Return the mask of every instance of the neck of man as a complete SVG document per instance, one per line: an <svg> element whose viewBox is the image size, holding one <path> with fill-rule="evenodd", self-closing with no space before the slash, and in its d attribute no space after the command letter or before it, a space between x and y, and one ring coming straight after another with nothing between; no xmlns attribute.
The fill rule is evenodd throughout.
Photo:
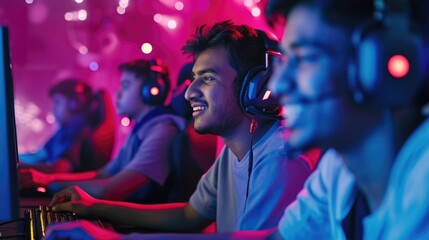
<svg viewBox="0 0 429 240"><path fill-rule="evenodd" d="M144 118L147 114L159 106L148 105L146 106L139 111L137 115L132 118L136 121L134 122L138 122Z"/></svg>
<svg viewBox="0 0 429 240"><path fill-rule="evenodd" d="M384 198L388 185L391 171L395 160L402 146L409 136L417 127L421 123L415 114L406 113L402 112L395 113L395 116L385 114L380 123L373 128L364 136L347 149L340 151L344 158L345 163L348 167L355 177L357 186L365 196L371 211L377 210L380 206Z"/></svg>
<svg viewBox="0 0 429 240"><path fill-rule="evenodd" d="M221 136L222 139L226 146L232 151L239 161L241 161L250 149L251 145L252 138L252 134L250 131L251 119L247 119L235 129L234 133L227 136ZM258 121L258 125L256 129L255 133L253 133L253 139L252 146L260 139L262 138L275 122L276 121Z"/></svg>

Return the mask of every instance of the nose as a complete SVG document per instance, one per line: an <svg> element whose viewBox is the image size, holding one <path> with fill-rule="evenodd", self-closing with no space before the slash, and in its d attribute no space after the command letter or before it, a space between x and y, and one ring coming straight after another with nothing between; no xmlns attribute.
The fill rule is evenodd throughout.
<svg viewBox="0 0 429 240"><path fill-rule="evenodd" d="M294 90L296 86L295 81L295 71L291 68L290 63L289 64L286 60L283 64L275 68L273 74L270 79L269 82L268 88L271 89L272 93L276 96L278 96L285 95L290 93Z"/></svg>
<svg viewBox="0 0 429 240"><path fill-rule="evenodd" d="M188 87L185 93L185 96L184 96L186 100L190 101L198 96L198 87L199 83L198 79L195 79Z"/></svg>

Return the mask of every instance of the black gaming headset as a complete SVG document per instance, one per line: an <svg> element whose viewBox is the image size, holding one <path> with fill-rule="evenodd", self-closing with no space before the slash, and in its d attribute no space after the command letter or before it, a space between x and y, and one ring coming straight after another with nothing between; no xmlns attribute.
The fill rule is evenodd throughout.
<svg viewBox="0 0 429 240"><path fill-rule="evenodd" d="M169 82L169 74L166 65L162 64L158 59L153 58L148 61L150 72L149 78L145 79L142 85L141 90L141 97L143 102L150 105L159 105L164 103L168 95L170 85Z"/></svg>
<svg viewBox="0 0 429 240"><path fill-rule="evenodd" d="M379 108L404 106L413 101L422 84L425 74L425 70L424 47L422 37L419 32L410 20L407 12L390 12L385 9L385 3L381 0L375 0L374 3L375 10L373 18L356 28L352 36L352 42L354 49L354 58L351 59L349 66L349 83L354 99L357 103Z"/></svg>
<svg viewBox="0 0 429 240"><path fill-rule="evenodd" d="M272 66L273 58L281 57L278 45L278 40L270 37L262 30L257 30L258 38L260 38L264 41L265 51L265 66L260 65L253 67L247 72L244 78L240 92L239 99L239 103L242 110L250 114L265 118L280 119L281 108L277 99L272 96L271 91L267 89L269 80L273 70Z"/></svg>

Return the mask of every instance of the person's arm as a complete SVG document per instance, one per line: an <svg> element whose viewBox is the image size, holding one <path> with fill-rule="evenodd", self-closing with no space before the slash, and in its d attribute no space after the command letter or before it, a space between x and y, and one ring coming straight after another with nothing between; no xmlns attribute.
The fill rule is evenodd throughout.
<svg viewBox="0 0 429 240"><path fill-rule="evenodd" d="M28 164L24 162L20 162L19 164L19 168L21 169L28 168L32 168L45 173L63 173L72 172L73 168L73 167L69 160L65 158L60 158L54 163L44 163L44 162L33 164Z"/></svg>
<svg viewBox="0 0 429 240"><path fill-rule="evenodd" d="M123 167L114 163L103 168L104 176L93 180L70 183L70 182L65 183L61 182L57 183L63 189L75 185L79 186L94 197L109 200L123 200L151 180L163 185L169 174L169 149L172 141L178 132L177 127L169 122L165 120L155 122L144 129L145 135L132 159ZM125 153L127 147L131 147L132 143L124 146ZM118 155L123 159L124 155Z"/></svg>
<svg viewBox="0 0 429 240"><path fill-rule="evenodd" d="M103 174L101 170L98 176L97 175L91 178L83 179L75 179L71 178L64 182L64 178L58 178L48 186L49 190L56 192L63 189L73 186L79 186L91 195L95 197L110 200L123 200L134 191L148 182L149 180L147 177L135 171L125 169L121 171L116 175L110 176L106 173Z"/></svg>
<svg viewBox="0 0 429 240"><path fill-rule="evenodd" d="M103 229L85 220L81 220L75 222L64 224L52 225L48 226L46 240L57 239L103 239L126 240L130 239L163 240L167 239L186 240L198 240L202 239L209 240L223 240L227 239L232 240L254 240L267 239L275 240L268 236L273 233L274 229L254 231L231 232L227 233L201 234L183 234L177 233L155 234L139 234L135 233L127 235L123 235Z"/></svg>
<svg viewBox="0 0 429 240"><path fill-rule="evenodd" d="M169 148L172 141L178 132L176 126L165 120L166 121L155 121L146 128L142 129L144 137L140 143L137 151L129 161L125 159L129 154L129 148L133 146L133 142L127 142L121 150L120 154L99 172L96 179L92 179L84 181L66 182L58 181L48 187L52 189L60 190L70 186L77 185L96 198L111 200L123 200L137 190L152 180L162 185L168 177L169 172ZM123 167L123 161L127 163Z"/></svg>
<svg viewBox="0 0 429 240"><path fill-rule="evenodd" d="M46 187L56 181L68 181L72 182L84 180L93 179L97 177L98 173L97 171L91 171L79 173L56 173L52 174L40 172L40 171L30 168L19 169L19 180L20 186L25 187L31 187L35 186L40 187Z"/></svg>
<svg viewBox="0 0 429 240"><path fill-rule="evenodd" d="M57 193L53 198L50 204L53 211L67 211L74 212L81 216L94 216L101 217L116 223L126 225L164 231L181 231L185 232L200 231L213 221L197 213L189 204L185 203L153 204L147 205L124 202L104 200L94 198L77 186L76 186Z"/></svg>
<svg viewBox="0 0 429 240"><path fill-rule="evenodd" d="M189 203L150 204L150 205L135 204L124 202L115 202L102 200L93 206L92 215L99 216L101 215L108 219L122 224L129 225L162 231L187 232L193 232L200 231L205 227L209 225L212 221L196 212Z"/></svg>

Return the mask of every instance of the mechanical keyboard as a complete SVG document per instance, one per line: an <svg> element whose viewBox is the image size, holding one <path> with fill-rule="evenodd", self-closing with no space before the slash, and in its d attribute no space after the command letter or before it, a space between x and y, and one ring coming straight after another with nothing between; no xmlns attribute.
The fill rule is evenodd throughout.
<svg viewBox="0 0 429 240"><path fill-rule="evenodd" d="M25 222L27 239L33 240L37 239L41 239L45 236L45 232L46 228L49 224L56 223L61 223L79 220L75 213L65 212L53 212L50 207L40 205L39 207L27 209L25 211Z"/></svg>

